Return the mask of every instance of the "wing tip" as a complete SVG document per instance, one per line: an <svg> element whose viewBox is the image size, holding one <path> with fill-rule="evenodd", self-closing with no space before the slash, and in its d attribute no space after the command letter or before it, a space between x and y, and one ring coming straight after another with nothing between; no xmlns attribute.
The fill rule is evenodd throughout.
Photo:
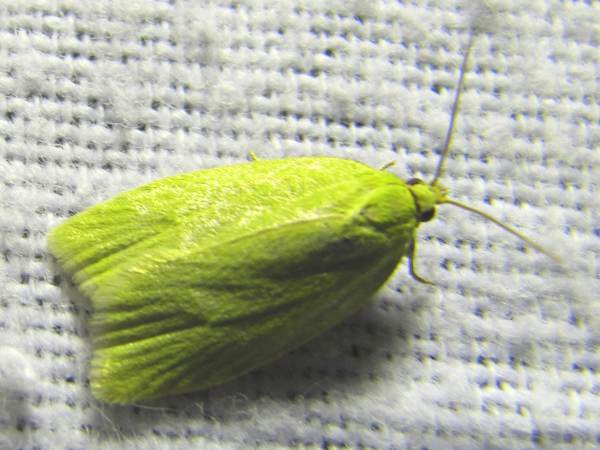
<svg viewBox="0 0 600 450"><path fill-rule="evenodd" d="M90 389L94 398L104 403L117 404L131 404L137 400L127 389L123 389L123 381L107 373L108 361L103 357L93 353L90 369Z"/></svg>

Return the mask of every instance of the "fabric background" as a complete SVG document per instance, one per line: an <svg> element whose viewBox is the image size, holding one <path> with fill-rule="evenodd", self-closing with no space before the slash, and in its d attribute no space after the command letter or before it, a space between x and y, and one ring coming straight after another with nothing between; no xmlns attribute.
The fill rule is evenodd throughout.
<svg viewBox="0 0 600 450"><path fill-rule="evenodd" d="M489 0L479 11L455 1L208 0L202 1L0 1L0 449L216 448L312 446L323 448L339 446L382 448L591 448L600 445L600 223L598 219L600 119L600 7L598 2ZM46 232L71 214L125 190L166 175L244 161L251 150L263 159L315 154L342 156L379 166L394 160L398 176L431 178L444 134L469 24L474 16L483 30L476 40L445 180L454 197L494 214L565 258L563 268L482 219L451 207L440 208L439 220L421 226L417 264L421 274L436 281L435 288L411 280L404 264L362 313L272 365L211 391L170 398L156 406L117 407L97 403L90 395L86 376L90 352L86 326L87 311L45 247Z"/></svg>

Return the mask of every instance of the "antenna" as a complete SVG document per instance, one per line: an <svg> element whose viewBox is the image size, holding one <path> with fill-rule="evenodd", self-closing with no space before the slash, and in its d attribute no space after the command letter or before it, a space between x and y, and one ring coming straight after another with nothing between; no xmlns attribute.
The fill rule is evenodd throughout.
<svg viewBox="0 0 600 450"><path fill-rule="evenodd" d="M460 98L464 83L464 79L466 70L474 39L474 31L471 29L468 42L464 54L460 70L460 74L450 115L450 119L446 135L442 152L433 178L430 184L433 186L437 184L439 179L443 175L444 166L449 150L452 138L453 130L457 113L459 108Z"/></svg>
<svg viewBox="0 0 600 450"><path fill-rule="evenodd" d="M475 32L471 29L460 69L460 73L458 82L450 115L450 119L443 148L433 179L429 185L435 187L443 173L445 164L451 143L455 121L459 108L460 100L460 96L463 89L465 75L469 58L474 40ZM557 263L562 264L562 259L549 251L512 227L502 222L496 218L484 212L465 204L451 198L447 197L445 188L438 187L439 193L438 204L450 204L479 215L497 225L518 238L531 247L553 259Z"/></svg>
<svg viewBox="0 0 600 450"><path fill-rule="evenodd" d="M490 221L521 240L531 247L544 254L552 259L559 264L563 263L562 259L549 251L512 227L504 223L498 219L486 213L468 205L450 198L446 198L441 203L451 204L460 208L476 214Z"/></svg>

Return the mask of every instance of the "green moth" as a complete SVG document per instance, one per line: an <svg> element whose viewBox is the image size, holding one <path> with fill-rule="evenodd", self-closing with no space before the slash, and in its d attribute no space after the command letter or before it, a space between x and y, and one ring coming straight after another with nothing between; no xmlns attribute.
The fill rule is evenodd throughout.
<svg viewBox="0 0 600 450"><path fill-rule="evenodd" d="M447 190L438 183L451 135L452 121L435 180L429 184L418 180L404 181L393 174L351 160L331 157L311 157L256 161L167 177L124 193L76 215L54 229L49 236L49 248L83 293L90 297L94 310L90 325L93 351L91 366L91 390L99 400L115 403L131 403L173 394L209 388L264 365L317 336L359 310L386 281L404 257L408 257L411 274L422 281L413 271L416 232L420 223L433 219L436 206L447 202L473 210L447 197ZM464 59L452 117L456 112L468 51ZM523 237L510 227L500 224L511 232Z"/></svg>

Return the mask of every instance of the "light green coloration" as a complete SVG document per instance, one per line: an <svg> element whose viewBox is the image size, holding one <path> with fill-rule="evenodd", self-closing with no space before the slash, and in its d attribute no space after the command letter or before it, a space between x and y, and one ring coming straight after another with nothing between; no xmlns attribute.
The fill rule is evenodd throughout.
<svg viewBox="0 0 600 450"><path fill-rule="evenodd" d="M260 161L200 171L162 179L120 195L74 216L53 230L49 238L50 249L85 294L90 297L95 311L90 323L93 348L91 383L94 396L106 402L127 403L215 386L265 364L299 346L345 319L364 305L391 274L404 256L409 255L419 221L431 219L434 205L444 201L445 190L422 183L408 184L394 175L351 160L325 157Z"/></svg>
<svg viewBox="0 0 600 450"><path fill-rule="evenodd" d="M51 250L86 295L90 296L95 312L90 323L93 346L91 385L95 397L106 402L129 403L216 386L271 361L329 329L365 305L379 287L385 282L405 255L409 257L409 271L417 280L428 282L415 273L413 263L415 235L419 223L433 219L436 205L447 203L481 215L545 253L543 249L511 227L482 212L447 197L447 190L438 183L448 152L472 39L471 35L465 54L444 146L432 183L427 184L417 179L406 182L389 173L346 159L323 157L264 160L170 177L142 186L78 214L53 230L48 240Z"/></svg>

